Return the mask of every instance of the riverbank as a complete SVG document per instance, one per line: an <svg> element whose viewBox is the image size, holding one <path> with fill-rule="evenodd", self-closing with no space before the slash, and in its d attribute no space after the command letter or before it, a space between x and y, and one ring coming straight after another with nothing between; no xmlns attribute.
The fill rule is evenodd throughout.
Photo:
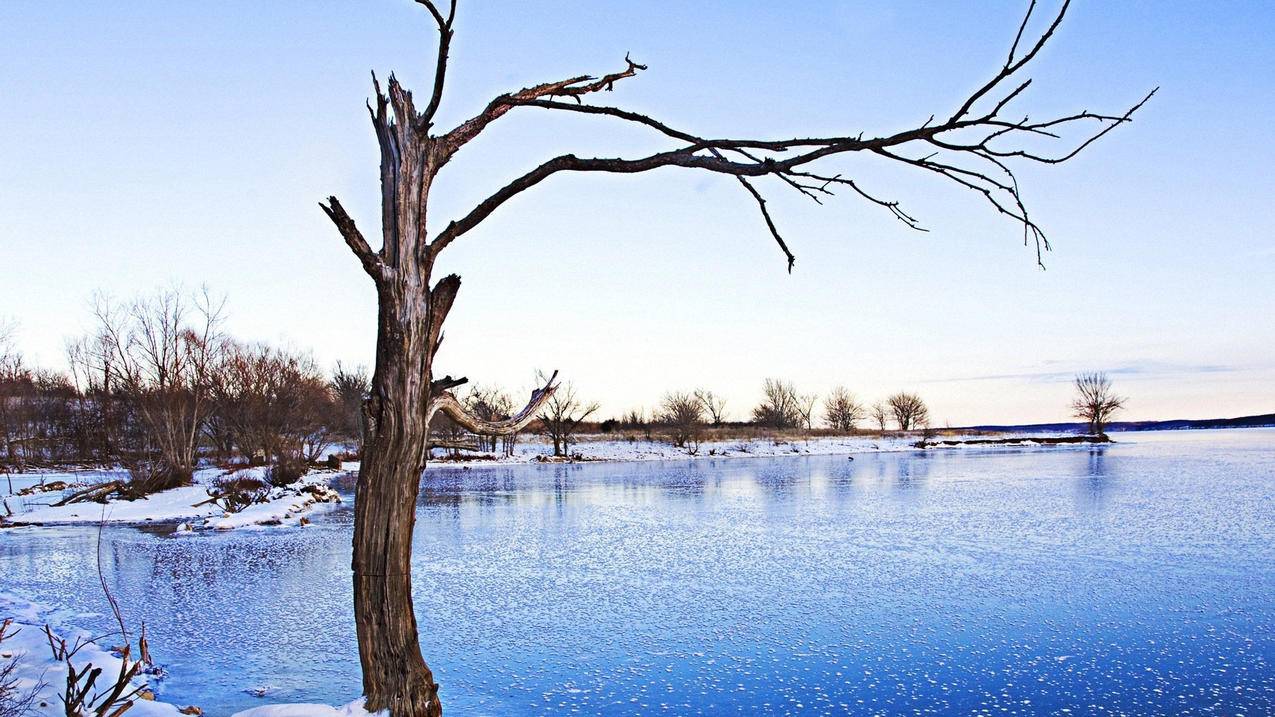
<svg viewBox="0 0 1275 717"><path fill-rule="evenodd" d="M209 497L217 482L231 475L265 480L261 468L230 471L211 467L196 472L194 485L176 488L136 500L114 498L102 503L92 501L55 505L68 496L87 487L127 479L127 472L119 468L11 474L8 482L0 482L0 527L94 523L129 524L173 524L173 532L186 533L204 530L260 529L275 527L305 527L314 513L340 503L340 496L329 486L336 477L358 470L358 462L347 462L339 469L313 470L292 485L270 489L262 501L233 512ZM555 456L551 443L528 439L516 445L511 455L458 453L436 449L431 466L477 468L546 463L638 462L867 454L939 449L1052 446L1091 443L1096 439L1084 436L1016 436L1004 437L954 433L942 438L926 439L915 434L832 436L775 435L702 441L679 447L666 440L631 437L613 438L600 435L584 436L569 447L567 456Z"/></svg>
<svg viewBox="0 0 1275 717"><path fill-rule="evenodd" d="M101 469L83 472L49 472L13 474L14 484L24 486L1 496L0 527L13 527L93 523L123 524L172 523L177 534L198 530L223 530L307 525L312 514L340 503L340 496L328 486L342 472L335 470L313 470L288 486L268 488L261 494L261 501L233 512L224 502L212 499L219 481L229 476L264 481L263 469L255 468L232 471L216 468L196 470L193 485L166 490L135 500L112 498L104 502L90 501L59 504L76 492L92 486L127 480L128 472L122 469Z"/></svg>
<svg viewBox="0 0 1275 717"><path fill-rule="evenodd" d="M565 456L555 456L552 444L538 440L526 440L516 445L510 456L470 452L455 454L443 449L435 449L432 460L434 465L458 464L472 466L559 462L631 462L743 457L772 457L798 455L829 455L912 450L916 438L911 436L803 436L785 435L708 440L677 447L667 440L631 437L611 438L604 435L585 435L568 447Z"/></svg>
<svg viewBox="0 0 1275 717"><path fill-rule="evenodd" d="M149 650L144 658L114 644L127 642L119 634L95 635L75 624L76 617L88 617L62 608L40 604L10 593L0 592L0 698L0 709L16 708L16 714L31 717L65 717L69 670L82 676L75 686L85 689L86 708L137 717L183 717L204 715L199 705L184 705L163 701L166 673L162 651L150 662ZM370 717L361 698L340 708L317 704L287 704L265 705L235 713L232 717ZM89 680L95 670L100 670L98 678L89 685ZM121 686L115 698L110 697L116 686ZM132 678L127 678L135 664L137 668ZM56 651L65 645L65 650L61 656Z"/></svg>

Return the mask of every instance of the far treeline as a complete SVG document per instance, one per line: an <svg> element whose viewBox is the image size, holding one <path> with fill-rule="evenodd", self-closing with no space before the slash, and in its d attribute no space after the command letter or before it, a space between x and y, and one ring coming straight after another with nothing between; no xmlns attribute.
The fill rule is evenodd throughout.
<svg viewBox="0 0 1275 717"><path fill-rule="evenodd" d="M274 484L290 484L321 459L334 464L357 457L363 431L363 405L371 382L365 368L338 365L327 373L306 353L267 344L241 342L223 332L224 301L205 291L192 294L169 289L122 304L99 297L93 303L94 330L67 343L68 372L31 367L13 345L13 330L0 326L0 465L10 470L42 465L117 464L129 468L136 493L148 493L189 483L201 460L226 465L266 465ZM760 402L748 409L748 420L732 422L726 399L709 389L667 392L649 415L643 409L598 421L599 404L581 398L573 384L565 382L542 406L527 430L544 436L558 456L568 456L581 433L600 433L667 441L694 454L703 440L768 435L846 435L863 431L932 432L930 410L918 394L901 391L868 405L842 385L823 395L800 392L790 380L765 378ZM1090 434L1101 434L1112 415L1125 404L1104 374L1077 375L1072 412L1087 423ZM440 412L431 419L431 445L455 456L471 452L512 454L519 436L474 435ZM491 422L509 419L517 405L509 392L495 386L457 385L452 391L469 412Z"/></svg>

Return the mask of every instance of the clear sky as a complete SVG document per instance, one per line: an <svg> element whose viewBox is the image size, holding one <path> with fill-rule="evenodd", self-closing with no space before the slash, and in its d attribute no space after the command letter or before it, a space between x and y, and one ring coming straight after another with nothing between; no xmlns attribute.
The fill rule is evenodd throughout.
<svg viewBox="0 0 1275 717"><path fill-rule="evenodd" d="M1027 201L1056 244L1042 273L1015 228L968 194L932 178L858 159L830 164L905 204L932 232L912 233L879 209L843 195L821 207L770 184L771 206L799 260L791 277L748 198L732 179L673 169L637 176L558 176L511 202L449 250L440 269L461 273L465 284L448 324L440 369L524 389L538 367L559 369L609 414L654 403L663 390L706 386L726 394L735 417L744 417L766 375L786 377L815 392L842 382L867 400L907 388L927 397L938 424L1065 419L1071 373L1105 368L1130 400L1126 418L1206 417L1275 411L1275 155L1268 120L1275 112L1275 3L1080 2L1036 64L1035 83L1019 106L1038 116L1069 109L1123 110L1157 84L1162 90L1136 119L1066 166L1022 168ZM120 298L174 283L226 292L234 334L311 350L320 362L370 363L375 331L375 292L316 203L336 193L365 228L378 225L377 150L365 110L372 68L426 94L435 39L427 13L407 0L364 2L83 3L7 0L0 5L0 313L15 320L28 358L61 366L63 340L88 329L88 298L98 288ZM883 134L950 112L1001 64L1026 2L672 2L461 0L442 126L465 119L498 93L543 81L619 69L626 50L651 69L601 97L705 135L782 137L822 132ZM435 223L456 214L543 159L564 151L612 156L663 147L649 134L611 122L528 111L504 119L445 168L433 193Z"/></svg>

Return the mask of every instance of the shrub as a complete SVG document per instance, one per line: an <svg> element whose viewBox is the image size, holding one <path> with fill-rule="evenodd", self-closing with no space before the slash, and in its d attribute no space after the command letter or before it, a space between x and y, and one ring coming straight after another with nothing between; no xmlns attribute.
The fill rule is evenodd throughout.
<svg viewBox="0 0 1275 717"><path fill-rule="evenodd" d="M41 682L32 689L24 691L20 687L17 674L18 657L10 657L0 662L0 717L21 717L29 713L37 695L44 686ZM0 624L0 643L17 633L17 629L12 627L12 619L5 619Z"/></svg>
<svg viewBox="0 0 1275 717"><path fill-rule="evenodd" d="M306 474L308 467L305 461L298 456L292 455L281 456L266 472L267 479L272 486L283 487L293 484Z"/></svg>
<svg viewBox="0 0 1275 717"><path fill-rule="evenodd" d="M127 492L133 497L142 497L173 488L189 485L194 481L191 469L175 466L164 460L136 460L127 466L129 477Z"/></svg>
<svg viewBox="0 0 1275 717"><path fill-rule="evenodd" d="M269 486L262 480L253 476L244 476L233 474L219 479L209 492L215 503L222 507L226 512L236 513L251 505L262 502L267 498L269 491Z"/></svg>

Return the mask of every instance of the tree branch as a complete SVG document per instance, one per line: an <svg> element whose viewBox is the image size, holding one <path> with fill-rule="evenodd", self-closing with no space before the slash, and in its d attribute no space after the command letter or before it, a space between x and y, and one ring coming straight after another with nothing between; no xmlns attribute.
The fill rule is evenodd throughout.
<svg viewBox="0 0 1275 717"><path fill-rule="evenodd" d="M491 421L480 418L467 411L456 397L448 392L442 392L432 397L429 406L428 416L432 418L434 412L441 411L464 429L476 434L491 436L512 435L521 430L534 419L538 411L557 389L555 382L557 374L556 370L542 388L534 390L527 405L520 411L509 419L498 421Z"/></svg>
<svg viewBox="0 0 1275 717"><path fill-rule="evenodd" d="M430 101L424 112L420 115L418 127L421 132L427 132L432 124L433 118L439 107L442 98L446 74L450 44L453 37L453 24L456 12L457 0L451 0L448 14L445 19L432 0L417 0L417 2L425 6L433 16L439 28L439 44L436 62L434 84Z"/></svg>
<svg viewBox="0 0 1275 717"><path fill-rule="evenodd" d="M461 278L455 274L449 274L438 281L430 292L430 323L428 339L428 346L432 356L437 353L442 341L442 327L455 299L461 284Z"/></svg>
<svg viewBox="0 0 1275 717"><path fill-rule="evenodd" d="M640 113L614 107L582 104L581 96L612 87L614 82L645 68L626 58L628 69L596 80L585 76L539 85L499 97L477 116L445 136L451 153L478 134L487 124L517 106L609 117L646 127L682 145L678 148L636 158L581 158L571 154L554 157L505 185L436 235L429 249L435 255L510 199L560 171L634 173L674 166L734 175L759 206L765 225L784 253L791 271L794 259L779 231L760 190L748 179L773 175L795 190L817 201L835 186L846 186L864 199L888 210L910 229L926 230L896 202L880 199L839 173L810 171L804 166L834 155L861 152L922 168L981 193L994 208L1023 225L1025 241L1036 240L1038 257L1050 248L1043 231L1029 216L1010 167L1003 160L1018 159L1050 164L1068 161L1117 126L1126 123L1155 93L1155 89L1121 116L1084 111L1041 121L1003 119L1000 114L1032 84L1030 77L1010 87L1005 82L1029 64L1054 35L1067 12L1071 0L1065 0L1055 17L1024 53L1018 53L1037 3L1033 0L1017 30L1005 63L993 78L970 94L949 119L934 125L933 116L920 126L890 135L865 139L863 134L774 140L705 138ZM1059 155L1050 156L1024 148L992 146L1012 139L1041 138L1062 142L1064 127L1095 122L1098 126ZM934 153L917 159L902 150L918 144L934 148L953 159L936 160ZM965 168L951 160L960 157L972 157L988 168L987 172ZM992 96L999 97L985 114L972 114L975 105ZM557 101L556 96L571 97L575 102Z"/></svg>
<svg viewBox="0 0 1275 717"><path fill-rule="evenodd" d="M444 392L468 383L468 378L464 377L454 378L449 375L445 377L431 381L430 390L431 396Z"/></svg>
<svg viewBox="0 0 1275 717"><path fill-rule="evenodd" d="M547 97L563 96L577 98L599 91L612 91L616 82L636 75L638 71L645 70L647 66L634 62L625 54L626 69L598 78L582 75L554 82L544 83L499 96L490 102L482 112L450 131L439 140L444 150L444 161L479 134L492 122L520 104Z"/></svg>
<svg viewBox="0 0 1275 717"><path fill-rule="evenodd" d="M362 264L365 271L377 282L384 280L386 273L386 267L380 256L373 251L351 218L335 196L329 196L328 205L320 203L320 207L336 226L347 244Z"/></svg>

